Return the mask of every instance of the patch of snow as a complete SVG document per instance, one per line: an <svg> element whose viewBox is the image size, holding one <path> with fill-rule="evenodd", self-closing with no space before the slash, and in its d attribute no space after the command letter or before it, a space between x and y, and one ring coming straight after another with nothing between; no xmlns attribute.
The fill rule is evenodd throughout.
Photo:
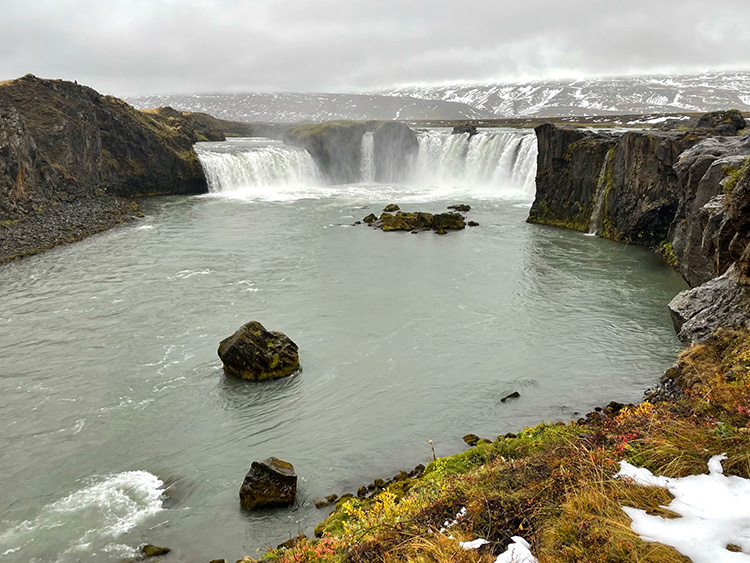
<svg viewBox="0 0 750 563"><path fill-rule="evenodd" d="M671 519L649 515L645 511L629 507L622 508L632 520L631 528L647 541L657 541L670 546L696 563L750 563L750 480L735 476L724 476L721 462L727 458L725 453L711 458L708 464L709 473L678 478L657 477L646 469L636 467L624 461L620 462L621 468L616 477L629 479L639 484L666 488L675 498L666 508L682 517ZM742 552L734 552L727 549L730 544L741 548Z"/></svg>
<svg viewBox="0 0 750 563"><path fill-rule="evenodd" d="M479 538L472 541L463 542L459 542L461 547L466 550L474 550L479 548L486 544L490 543L487 539Z"/></svg>
<svg viewBox="0 0 750 563"><path fill-rule="evenodd" d="M495 561L495 563L538 563L538 561L533 555L530 550L530 546L526 540L519 536L514 536L510 539L514 540L508 547L506 551L499 555Z"/></svg>
<svg viewBox="0 0 750 563"><path fill-rule="evenodd" d="M453 521L445 521L442 528L440 529L440 533L442 533L448 529L458 524L459 521L465 516L466 512L466 508L462 507L457 514Z"/></svg>

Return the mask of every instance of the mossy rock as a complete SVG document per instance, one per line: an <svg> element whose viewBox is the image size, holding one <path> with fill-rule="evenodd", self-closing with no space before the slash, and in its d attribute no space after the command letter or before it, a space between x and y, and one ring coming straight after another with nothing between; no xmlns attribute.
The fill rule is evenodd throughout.
<svg viewBox="0 0 750 563"><path fill-rule="evenodd" d="M162 556L167 554L171 552L170 548L156 546L151 544L146 544L140 548L140 553L146 558Z"/></svg>
<svg viewBox="0 0 750 563"><path fill-rule="evenodd" d="M277 506L286 506L293 503L296 495L297 485L297 478L292 464L274 457L271 457L262 461L253 462L250 469L246 475L240 490L239 495L242 507L247 510L255 510L261 508Z"/></svg>
<svg viewBox="0 0 750 563"><path fill-rule="evenodd" d="M273 331L267 331L258 321L251 321L241 327L231 336L221 341L218 350L218 354L222 361L226 372L246 379L255 381L275 379L288 376L300 370L298 347L292 340L281 332Z"/></svg>

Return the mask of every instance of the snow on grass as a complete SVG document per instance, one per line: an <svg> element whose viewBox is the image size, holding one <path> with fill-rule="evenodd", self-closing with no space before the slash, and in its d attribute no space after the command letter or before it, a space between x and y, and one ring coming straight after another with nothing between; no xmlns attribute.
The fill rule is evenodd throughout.
<svg viewBox="0 0 750 563"><path fill-rule="evenodd" d="M472 541L463 542L459 542L461 547L466 550L472 550L477 549L491 542L483 538L479 538Z"/></svg>
<svg viewBox="0 0 750 563"><path fill-rule="evenodd" d="M514 540L508 547L506 551L499 555L495 561L495 563L538 563L538 561L532 554L530 550L530 546L526 540L519 536L514 536L510 539Z"/></svg>
<svg viewBox="0 0 750 563"><path fill-rule="evenodd" d="M615 476L631 480L638 484L666 488L675 498L666 508L682 518L666 518L648 515L645 511L628 507L622 507L632 521L631 528L647 541L656 541L673 547L696 563L750 563L750 480L735 476L724 476L721 462L726 459L725 453L712 457L708 463L709 473L678 478L657 477L646 469L636 467L624 461L620 462L621 469Z"/></svg>
<svg viewBox="0 0 750 563"><path fill-rule="evenodd" d="M494 563L538 563L537 559L533 556L530 550L530 546L526 540L518 535L511 538L513 541L508 547L505 552L499 555ZM486 539L480 538L472 541L464 542L459 542L462 549L471 550L477 549L489 543Z"/></svg>

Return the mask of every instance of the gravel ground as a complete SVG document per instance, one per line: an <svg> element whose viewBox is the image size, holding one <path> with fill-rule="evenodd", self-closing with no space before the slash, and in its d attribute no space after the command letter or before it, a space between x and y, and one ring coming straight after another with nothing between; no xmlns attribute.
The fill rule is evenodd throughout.
<svg viewBox="0 0 750 563"><path fill-rule="evenodd" d="M95 197L60 204L20 221L7 224L0 224L0 264L14 259L39 253L58 245L77 241L135 218L139 213L138 205L134 201L113 196Z"/></svg>

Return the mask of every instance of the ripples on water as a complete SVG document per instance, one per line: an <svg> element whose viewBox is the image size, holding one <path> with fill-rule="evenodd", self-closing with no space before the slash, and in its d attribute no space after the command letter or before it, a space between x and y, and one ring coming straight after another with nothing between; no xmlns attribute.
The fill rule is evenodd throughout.
<svg viewBox="0 0 750 563"><path fill-rule="evenodd" d="M5 288L0 309L0 467L0 555L4 561L119 561L130 548L146 541L175 548L181 560L236 559L310 529L326 515L312 506L313 498L354 489L365 482L427 461L432 439L440 456L462 450L461 436L470 431L489 438L539 421L567 419L610 400L635 401L672 361L677 345L665 304L684 284L646 250L525 223L529 203L484 196L467 200L480 227L440 237L433 234L383 233L350 223L394 200L407 209L437 212L465 197L466 187L370 186L328 188L313 199L287 195L274 202L248 197L163 198L145 201L146 220L0 268L0 286ZM216 354L217 343L252 318L287 334L299 344L303 373L281 381L253 384L224 376ZM293 462L300 477L299 500L292 509L243 514L236 493L251 462L271 454ZM499 399L517 389L522 398L504 405ZM169 498L157 497L169 485Z"/></svg>

